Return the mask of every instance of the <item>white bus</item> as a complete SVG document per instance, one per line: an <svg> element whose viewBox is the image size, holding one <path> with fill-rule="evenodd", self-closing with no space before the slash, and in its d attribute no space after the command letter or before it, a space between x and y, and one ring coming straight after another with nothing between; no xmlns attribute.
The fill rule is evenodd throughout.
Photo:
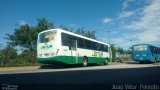
<svg viewBox="0 0 160 90"><path fill-rule="evenodd" d="M74 64L83 64L81 65L86 66L90 63L101 63L108 64L108 61L112 58L110 45L96 40L79 35L71 32L60 29L51 29L39 33L38 35L37 48L37 59L40 63L51 64L55 63Z"/></svg>

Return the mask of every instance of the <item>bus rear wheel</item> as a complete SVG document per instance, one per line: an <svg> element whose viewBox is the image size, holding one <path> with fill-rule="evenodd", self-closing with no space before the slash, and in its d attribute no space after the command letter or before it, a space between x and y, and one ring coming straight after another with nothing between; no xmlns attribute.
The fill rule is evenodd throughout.
<svg viewBox="0 0 160 90"><path fill-rule="evenodd" d="M104 65L108 65L108 60L106 59L104 63Z"/></svg>
<svg viewBox="0 0 160 90"><path fill-rule="evenodd" d="M89 64L88 63L87 57L84 57L82 62L82 66L85 67Z"/></svg>
<svg viewBox="0 0 160 90"><path fill-rule="evenodd" d="M104 63L104 65L108 65L108 60L109 60L107 56Z"/></svg>
<svg viewBox="0 0 160 90"><path fill-rule="evenodd" d="M139 61L139 64L144 64L144 61Z"/></svg>

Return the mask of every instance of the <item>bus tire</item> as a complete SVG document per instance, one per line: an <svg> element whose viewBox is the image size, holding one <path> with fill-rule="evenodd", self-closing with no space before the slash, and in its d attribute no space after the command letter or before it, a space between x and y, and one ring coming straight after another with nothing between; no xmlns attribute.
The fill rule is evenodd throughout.
<svg viewBox="0 0 160 90"><path fill-rule="evenodd" d="M139 64L144 64L144 61L139 61Z"/></svg>
<svg viewBox="0 0 160 90"><path fill-rule="evenodd" d="M89 64L88 63L87 57L84 57L82 62L82 66L85 67Z"/></svg>

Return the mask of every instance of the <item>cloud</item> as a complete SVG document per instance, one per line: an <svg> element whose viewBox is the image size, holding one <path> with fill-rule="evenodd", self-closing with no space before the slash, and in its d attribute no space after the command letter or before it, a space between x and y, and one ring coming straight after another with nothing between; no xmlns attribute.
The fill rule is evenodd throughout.
<svg viewBox="0 0 160 90"><path fill-rule="evenodd" d="M132 44L143 44L143 43L147 44L151 44L156 46L160 46L160 9L160 0L144 0L143 3L144 3L143 6L139 7L136 8L131 11L122 10L118 15L115 19L105 18L103 19L103 23L107 23L111 22L112 31L116 31L116 33L110 33L110 40L112 44L116 44L125 49L128 49L131 45L131 41L129 40L132 40ZM102 41L108 42L107 38L101 38ZM133 4L137 5L137 3L139 3L143 1L138 1L133 3ZM124 2L128 2L128 0L127 1ZM130 2L133 0L129 1ZM126 7L128 7L127 5Z"/></svg>
<svg viewBox="0 0 160 90"><path fill-rule="evenodd" d="M125 9L129 7L129 3L135 1L133 0L125 0L122 5L122 9Z"/></svg>
<svg viewBox="0 0 160 90"><path fill-rule="evenodd" d="M72 27L76 27L76 24L70 24L67 26Z"/></svg>
<svg viewBox="0 0 160 90"><path fill-rule="evenodd" d="M130 33L130 34L123 34L122 37L128 39L132 40L132 39L135 39L133 41L134 43L137 44L137 43L153 43L158 40L158 37L155 36L158 36L158 33L155 33L155 32L158 32L158 30L154 32L150 30L142 31L141 32L137 32L137 33L133 34ZM154 41L154 42L153 41Z"/></svg>
<svg viewBox="0 0 160 90"><path fill-rule="evenodd" d="M19 25L23 25L27 24L27 22L23 20L18 20L17 23Z"/></svg>
<svg viewBox="0 0 160 90"><path fill-rule="evenodd" d="M103 23L108 23L112 22L112 19L108 18L104 18L103 21Z"/></svg>
<svg viewBox="0 0 160 90"><path fill-rule="evenodd" d="M110 32L113 34L117 34L119 32L114 31Z"/></svg>
<svg viewBox="0 0 160 90"><path fill-rule="evenodd" d="M124 11L119 14L119 19L124 18L126 18L132 16L134 13L134 11Z"/></svg>
<svg viewBox="0 0 160 90"><path fill-rule="evenodd" d="M130 22L125 24L123 27L124 29L128 29L129 31L134 32L134 34L132 33L125 34L124 33L123 38L131 38L135 39L134 43L143 43L158 44L160 36L160 0L150 0L143 8L138 11L140 12L137 12L137 15L138 19L136 19ZM141 11L141 16L139 17L138 13L140 13Z"/></svg>
<svg viewBox="0 0 160 90"><path fill-rule="evenodd" d="M156 27L157 30L160 26L160 16L159 18L160 14L160 1L158 0L151 0L149 4L149 5L142 9L142 16L138 19L140 20L133 21L128 25L124 27L128 29L141 30L153 30L153 27Z"/></svg>
<svg viewBox="0 0 160 90"><path fill-rule="evenodd" d="M116 38L112 39L112 42L115 44L120 44L124 43L125 39L119 38Z"/></svg>
<svg viewBox="0 0 160 90"><path fill-rule="evenodd" d="M113 44L116 44L116 47L121 47L122 48L123 47L125 49L129 49L130 46L131 48L131 44L130 40L128 41L122 38L116 38L112 39Z"/></svg>

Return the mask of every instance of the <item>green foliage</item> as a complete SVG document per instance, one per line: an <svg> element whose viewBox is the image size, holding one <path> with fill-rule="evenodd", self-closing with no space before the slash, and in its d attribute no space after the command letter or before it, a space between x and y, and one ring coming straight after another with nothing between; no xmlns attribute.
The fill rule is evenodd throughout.
<svg viewBox="0 0 160 90"><path fill-rule="evenodd" d="M15 48L8 46L7 47L1 50L0 51L0 61L2 66L7 64L11 62L13 61L11 60L13 60L17 57L18 53L17 55L17 50Z"/></svg>
<svg viewBox="0 0 160 90"><path fill-rule="evenodd" d="M92 31L88 30L90 31L85 30L82 26L82 28L78 28L76 32L74 32L83 36L85 36L89 38L96 39L95 32L96 34L96 31Z"/></svg>
<svg viewBox="0 0 160 90"><path fill-rule="evenodd" d="M14 65L14 64L17 65L33 65L37 63L36 60L36 53L35 52L31 52L28 50L24 50L21 54L17 56L15 60L11 63Z"/></svg>
<svg viewBox="0 0 160 90"><path fill-rule="evenodd" d="M20 54L18 56L17 51L15 48L11 47L7 46L9 47L3 48L5 49L0 50L0 62L1 62L0 66L18 66L29 65L33 65L38 64L36 60L36 53L34 52L32 52L32 57L29 57L31 53L29 50L25 50Z"/></svg>
<svg viewBox="0 0 160 90"><path fill-rule="evenodd" d="M36 26L29 26L28 24L22 25L17 29L16 28L13 34L6 34L7 37L5 38L11 42L8 42L8 44L13 46L17 46L17 45L22 47L25 48L29 49L30 50L34 48L32 47L36 47L37 37L39 32L49 29L53 28L55 27L53 23L50 23L47 19L43 18L39 18L37 19L38 21L38 25Z"/></svg>
<svg viewBox="0 0 160 90"><path fill-rule="evenodd" d="M3 49L3 44L0 43L0 50Z"/></svg>
<svg viewBox="0 0 160 90"><path fill-rule="evenodd" d="M73 31L69 29L69 28L62 25L60 25L60 28L64 30L72 32Z"/></svg>
<svg viewBox="0 0 160 90"><path fill-rule="evenodd" d="M43 18L37 18L38 23L37 28L38 28L38 32L42 32L41 31L55 28L54 24L48 21L46 18L42 17Z"/></svg>
<svg viewBox="0 0 160 90"><path fill-rule="evenodd" d="M86 30L82 27L83 28L78 28L74 33L84 36L89 38L96 39L96 36L95 35L96 31ZM60 24L60 28L67 31L73 32L73 30L68 28L68 27L61 25Z"/></svg>
<svg viewBox="0 0 160 90"><path fill-rule="evenodd" d="M115 44L111 45L112 53L112 58L113 62L117 61L120 62L127 61L131 60L131 50L123 50L125 49L118 47L120 48L117 48L113 45ZM120 57L116 57L116 53L120 54L121 56Z"/></svg>
<svg viewBox="0 0 160 90"><path fill-rule="evenodd" d="M128 54L131 54L133 52L130 50L126 50L127 55Z"/></svg>
<svg viewBox="0 0 160 90"><path fill-rule="evenodd" d="M119 54L124 54L125 52L126 51L122 48L117 48L116 51L117 52L121 53Z"/></svg>
<svg viewBox="0 0 160 90"><path fill-rule="evenodd" d="M114 45L111 44L112 56L112 62L115 62L116 60L116 47L115 49Z"/></svg>
<svg viewBox="0 0 160 90"><path fill-rule="evenodd" d="M55 28L54 24L48 21L46 18L42 17L37 19L38 23L36 26L31 26L28 24L22 25L15 29L13 34L6 34L5 40L6 39L10 41L6 43L10 46L19 46L23 48L24 50L28 50L27 51L27 52L25 51L25 54L24 51L21 55L15 56L17 58L12 58L12 62L10 62L11 66L13 64L21 64L28 63L32 64L36 62L36 53L37 39L38 33L45 30L53 28Z"/></svg>
<svg viewBox="0 0 160 90"><path fill-rule="evenodd" d="M29 48L30 46L31 40L32 36L31 38L32 35L30 33L31 29L30 31L30 27L27 23L26 25L23 25L18 28L20 29L15 29L14 33L12 34L7 34L5 35L9 37L5 38L7 39L12 42L8 42L8 44L13 46L18 45L25 48Z"/></svg>

